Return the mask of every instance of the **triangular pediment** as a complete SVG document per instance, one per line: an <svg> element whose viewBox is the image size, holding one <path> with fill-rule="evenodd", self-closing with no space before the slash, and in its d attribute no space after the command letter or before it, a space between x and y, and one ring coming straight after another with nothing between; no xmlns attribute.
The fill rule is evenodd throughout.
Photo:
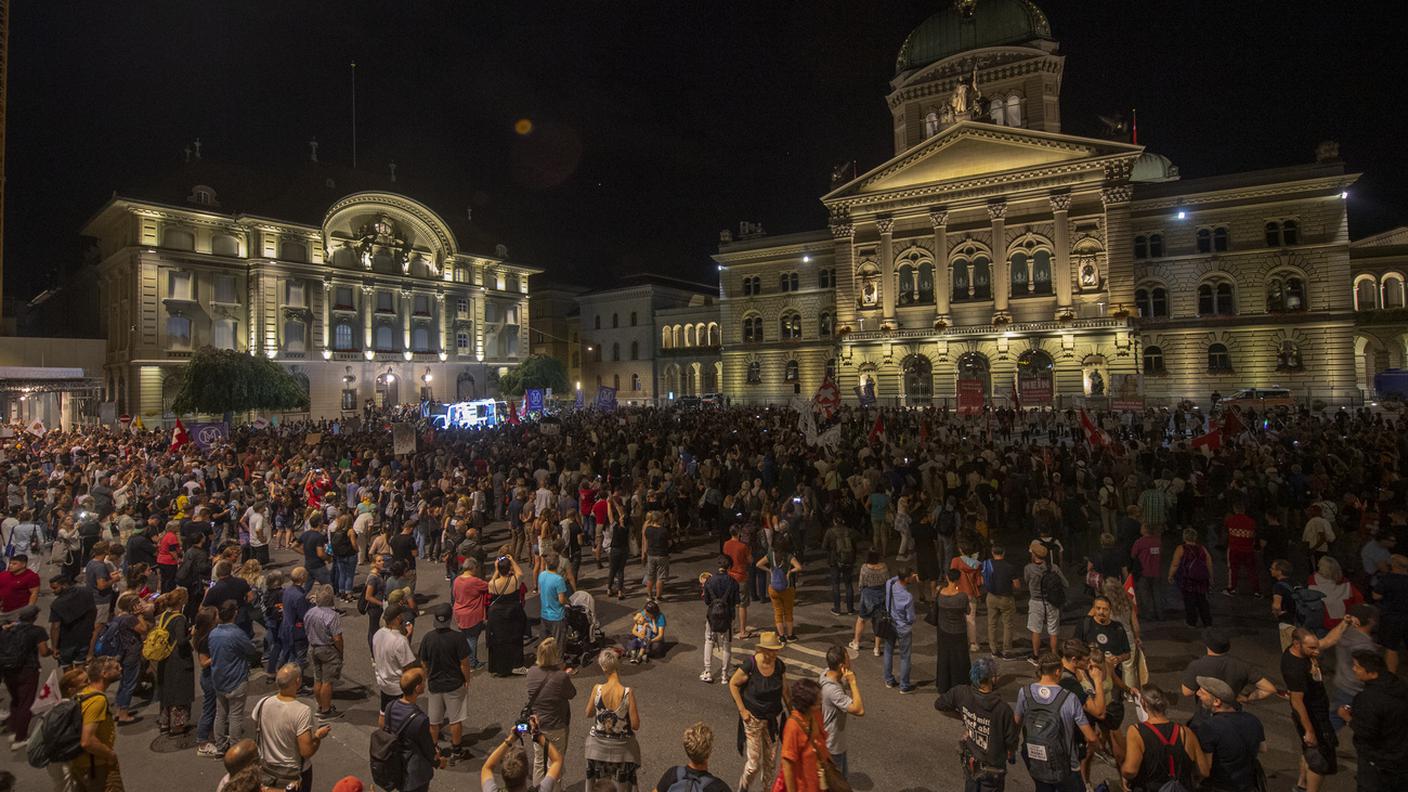
<svg viewBox="0 0 1408 792"><path fill-rule="evenodd" d="M1143 147L1123 143L965 121L958 123L828 194L823 200L872 193L881 193L949 182L960 182L995 175L1030 170L1038 171L1053 166L1123 154L1138 155Z"/></svg>

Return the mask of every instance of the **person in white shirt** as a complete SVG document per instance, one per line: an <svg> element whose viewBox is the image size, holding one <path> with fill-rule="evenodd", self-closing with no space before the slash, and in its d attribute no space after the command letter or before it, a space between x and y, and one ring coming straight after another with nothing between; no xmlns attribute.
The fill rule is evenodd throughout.
<svg viewBox="0 0 1408 792"><path fill-rule="evenodd" d="M315 729L312 709L296 697L302 678L302 670L295 662L279 667L276 679L278 693L262 699L254 705L249 717L255 726L263 786L282 789L297 782L302 790L312 789L312 758L331 729L327 724Z"/></svg>
<svg viewBox="0 0 1408 792"><path fill-rule="evenodd" d="M392 605L386 609L383 619L384 626L373 636L372 650L375 679L380 696L379 715L379 727L384 725L385 710L388 704L401 696L400 678L404 671L419 665L411 648L409 639L413 632L413 624L406 620L410 610L401 605Z"/></svg>
<svg viewBox="0 0 1408 792"><path fill-rule="evenodd" d="M271 524L267 512L267 503L263 501L256 501L252 506L248 508L240 518L240 522L248 536L248 546L250 550L250 557L265 565L269 563L268 543L270 536Z"/></svg>

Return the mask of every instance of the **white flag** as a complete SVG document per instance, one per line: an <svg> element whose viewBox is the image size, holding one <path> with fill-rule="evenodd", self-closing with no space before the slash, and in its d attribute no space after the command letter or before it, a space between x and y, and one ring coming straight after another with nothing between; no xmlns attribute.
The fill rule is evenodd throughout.
<svg viewBox="0 0 1408 792"><path fill-rule="evenodd" d="M50 674L48 678L38 691L31 707L31 715L40 716L58 704L61 699L60 690L60 675L56 668Z"/></svg>
<svg viewBox="0 0 1408 792"><path fill-rule="evenodd" d="M42 437L46 434L47 430L42 420L37 419L27 425L26 430L29 433L38 437Z"/></svg>

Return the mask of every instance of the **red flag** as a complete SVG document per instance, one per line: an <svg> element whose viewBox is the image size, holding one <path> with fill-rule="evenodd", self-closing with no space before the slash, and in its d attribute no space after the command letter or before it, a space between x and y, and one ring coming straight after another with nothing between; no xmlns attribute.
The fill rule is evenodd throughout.
<svg viewBox="0 0 1408 792"><path fill-rule="evenodd" d="M1229 439L1241 433L1245 427L1242 423L1237 409L1229 407L1222 413L1222 424L1223 440Z"/></svg>
<svg viewBox="0 0 1408 792"><path fill-rule="evenodd" d="M882 416L877 414L875 422L869 434L868 438L869 442L874 442L879 438L883 438L885 433L885 427Z"/></svg>
<svg viewBox="0 0 1408 792"><path fill-rule="evenodd" d="M1087 441L1093 446L1099 447L1106 444L1106 439L1103 433L1097 428L1088 415L1085 409L1081 407L1079 415L1081 425L1086 435Z"/></svg>
<svg viewBox="0 0 1408 792"><path fill-rule="evenodd" d="M178 451L183 446L190 443L190 437L181 420L178 417L176 420L169 452L174 453Z"/></svg>
<svg viewBox="0 0 1408 792"><path fill-rule="evenodd" d="M822 414L824 420L832 417L840 403L839 390L831 377L827 376L822 382L812 400L814 408Z"/></svg>
<svg viewBox="0 0 1408 792"><path fill-rule="evenodd" d="M520 421L517 408L517 403L511 400L507 402L508 412L508 422L513 425L518 425Z"/></svg>
<svg viewBox="0 0 1408 792"><path fill-rule="evenodd" d="M1216 421L1211 421L1207 432L1194 438L1189 445L1193 448L1199 448L1205 446L1214 452L1221 447L1223 439L1223 430Z"/></svg>

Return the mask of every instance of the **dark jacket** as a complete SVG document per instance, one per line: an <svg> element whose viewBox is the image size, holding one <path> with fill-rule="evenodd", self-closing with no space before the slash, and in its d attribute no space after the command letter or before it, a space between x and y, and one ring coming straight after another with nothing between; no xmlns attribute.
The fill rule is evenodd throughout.
<svg viewBox="0 0 1408 792"><path fill-rule="evenodd" d="M404 781L399 788L415 790L429 785L434 775L437 762L437 749L431 738L429 719L418 706L406 703L398 699L387 705L385 716L385 728L395 734L406 723L400 739L400 746L405 769Z"/></svg>
<svg viewBox="0 0 1408 792"><path fill-rule="evenodd" d="M955 686L935 700L935 708L941 712L957 714L965 726L964 743L986 768L1000 771L1006 768L1008 756L1014 754L1019 743L1020 735L1013 711L998 692L982 693L972 686L964 684Z"/></svg>
<svg viewBox="0 0 1408 792"><path fill-rule="evenodd" d="M1366 682L1364 690L1355 695L1352 704L1353 743L1360 759L1370 763L1379 770L1392 773L1408 773L1408 742L1403 735L1403 726L1408 720L1408 684L1397 676L1384 672L1376 679Z"/></svg>

